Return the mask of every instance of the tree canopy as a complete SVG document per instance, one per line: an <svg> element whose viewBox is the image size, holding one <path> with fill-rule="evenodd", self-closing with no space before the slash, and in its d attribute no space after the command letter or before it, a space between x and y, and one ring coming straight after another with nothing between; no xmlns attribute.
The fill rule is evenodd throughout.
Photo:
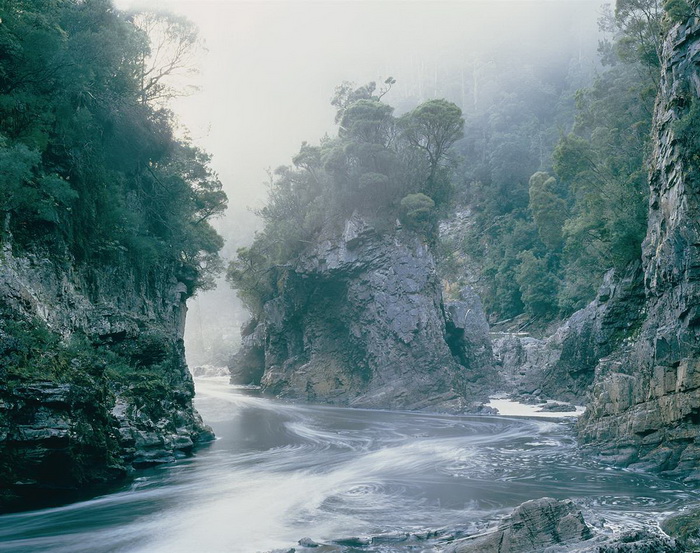
<svg viewBox="0 0 700 553"><path fill-rule="evenodd" d="M226 208L226 197L217 177L209 167L209 157L189 142L174 136L174 117L162 101L169 94L164 75L180 66L182 56L166 61L159 54L169 49L185 50L197 40L192 25L179 21L156 36L148 33L148 27L136 23L151 20L149 14L128 15L118 11L107 0L3 0L0 5L0 169L4 184L0 192L3 247L29 248L59 240L68 245L68 252L79 262L112 262L127 256L144 271L157 270L164 263L175 264L192 291L207 284L211 271L217 267L221 239L207 222Z"/></svg>
<svg viewBox="0 0 700 553"><path fill-rule="evenodd" d="M259 312L265 302L276 295L279 275L322 229L340 225L355 212L360 213L380 230L392 229L398 217L405 228L421 233L429 240L435 239L438 212L449 202L451 187L446 162L451 146L460 138L463 121L460 108L444 100L428 101L399 118L394 117L393 108L380 100L385 91L394 82L392 78L385 80L385 87L377 93L375 82L358 88L348 82L338 87L332 103L338 110L338 134L336 138L326 138L316 146L303 143L291 166L280 167L270 177L268 203L258 213L264 222L264 227L250 247L239 249L237 258L229 266L227 277L254 314Z"/></svg>

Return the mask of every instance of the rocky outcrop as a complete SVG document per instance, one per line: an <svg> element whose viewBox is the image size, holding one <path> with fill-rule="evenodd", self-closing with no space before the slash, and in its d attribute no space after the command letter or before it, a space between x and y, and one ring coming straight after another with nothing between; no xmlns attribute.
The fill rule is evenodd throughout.
<svg viewBox="0 0 700 553"><path fill-rule="evenodd" d="M700 98L700 24L693 20L672 29L664 44L660 90L655 108L650 178L650 201L648 231L643 246L644 289L646 296L644 322L628 344L597 364L591 403L579 427L581 439L601 450L611 460L621 464L658 470L690 480L700 480L700 199L694 155L676 136L677 123Z"/></svg>
<svg viewBox="0 0 700 553"><path fill-rule="evenodd" d="M169 461L191 452L196 442L212 437L192 407L193 384L184 361L182 341L187 288L173 269L161 268L160 274L140 275L126 263L78 268L67 254L41 252L14 254L7 248L0 255L0 366L0 509L17 508L58 499L79 488L113 480L128 473L131 468Z"/></svg>
<svg viewBox="0 0 700 553"><path fill-rule="evenodd" d="M243 347L231 364L235 382L248 383L259 378L264 390L279 396L367 407L398 408L438 408L458 410L477 405L484 397L485 383L491 376L491 358L484 316L471 295L448 307L450 315L447 324L440 286L430 248L419 235L407 229L395 229L381 234L356 215L347 221L341 232L326 229L283 273L278 296L265 304L261 320L244 331Z"/></svg>
<svg viewBox="0 0 700 553"><path fill-rule="evenodd" d="M511 392L523 397L542 397L582 403L586 400L593 382L598 363L622 347L639 328L643 318L644 299L641 265L637 263L629 267L625 274L619 278L612 270L606 274L595 299L588 305L575 313L547 339L539 339L525 335L504 333L494 336L493 347L497 364Z"/></svg>
<svg viewBox="0 0 700 553"><path fill-rule="evenodd" d="M612 532L607 528L603 531L587 524L581 511L571 500L561 501L550 498L541 498L523 503L501 521L496 528L486 533L461 539L444 549L445 553L523 553L544 551L562 553L682 553L686 550L677 542L655 529L637 530L628 530Z"/></svg>
<svg viewBox="0 0 700 553"><path fill-rule="evenodd" d="M496 530L485 535L472 538L447 549L447 553L523 553L543 550L548 546L585 541L592 537L591 529L585 522L581 513L571 501L560 501L550 498L543 498L523 503L501 522Z"/></svg>

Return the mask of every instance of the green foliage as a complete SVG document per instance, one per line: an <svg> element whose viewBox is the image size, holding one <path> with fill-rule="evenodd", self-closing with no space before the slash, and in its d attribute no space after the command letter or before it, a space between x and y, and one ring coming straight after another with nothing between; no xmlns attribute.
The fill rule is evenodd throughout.
<svg viewBox="0 0 700 553"><path fill-rule="evenodd" d="M186 368L180 366L181 356L176 344L168 337L154 331L144 332L137 337L94 342L81 334L75 334L66 340L53 331L39 317L22 317L12 310L0 307L0 381L9 388L39 381L80 386L91 390L110 389L112 393L129 398L136 407L144 410L156 418L165 414L163 401L187 401L173 395L172 391L180 388L182 383L170 381L179 377Z"/></svg>
<svg viewBox="0 0 700 553"><path fill-rule="evenodd" d="M407 228L421 232L431 239L435 233L438 212L449 200L452 187L445 162L450 148L460 135L463 122L460 111L455 105L443 100L427 102L397 120L393 115L393 108L380 101L381 97L394 82L389 78L377 96L374 82L358 89L346 82L338 88L332 103L338 110L339 129L337 138L324 140L318 147L303 143L291 166L278 168L270 177L268 203L258 213L265 225L250 247L238 249L237 258L230 263L226 277L249 309L256 314L278 293L288 265L311 243L322 229L340 225L354 213L359 213L373 224L378 231L392 229L398 216Z"/></svg>
<svg viewBox="0 0 700 553"><path fill-rule="evenodd" d="M196 41L192 25L160 15L151 21L168 22L164 32L150 34L140 15L125 16L103 0L30 1L0 1L0 173L5 184L0 191L1 240L15 248L30 248L40 242L63 241L76 261L121 262L125 256L145 273L167 266L176 267L192 292L211 283L211 276L220 264L217 253L223 243L207 221L222 212L227 202L216 175L210 171L208 157L187 142L173 137L173 115L163 108L162 100L173 93L166 78L185 62L181 55L174 64L158 65L150 54L150 39L158 40L157 49L183 52Z"/></svg>
<svg viewBox="0 0 700 553"><path fill-rule="evenodd" d="M562 183L568 188L571 199L571 213L564 226L564 257L565 283L559 303L568 311L582 306L591 299L604 272L613 267L621 269L641 255L641 243L646 232L647 186L645 160L648 150L653 98L647 91L651 85L645 72L636 71L634 66L623 65L612 68L598 79L590 89L580 92L578 96L579 110L574 134L562 138L554 153L554 169Z"/></svg>
<svg viewBox="0 0 700 553"><path fill-rule="evenodd" d="M438 99L425 102L412 111L401 117L399 123L404 137L412 146L421 150L427 155L430 169L429 179L434 179L440 164L453 144L464 136L463 130L464 122L460 108L454 104L443 99Z"/></svg>
<svg viewBox="0 0 700 553"><path fill-rule="evenodd" d="M519 286L521 296L526 312L535 317L547 317L557 310L557 303L558 283L546 259L537 258L529 249L517 255L519 263L515 271L516 280Z"/></svg>
<svg viewBox="0 0 700 553"><path fill-rule="evenodd" d="M10 386L23 383L41 380L59 383L75 383L89 386L94 384L94 379L102 376L106 363L104 357L82 336L76 334L66 341L49 328L44 321L38 318L19 317L11 310L0 308L0 380Z"/></svg>
<svg viewBox="0 0 700 553"><path fill-rule="evenodd" d="M503 92L501 102L492 106L487 119L475 117L466 124L465 179L468 184L462 196L474 214L474 221L465 238L465 250L482 262L482 293L486 309L500 319L513 317L524 311L544 321L578 310L593 298L604 273L612 267L621 269L641 256L641 243L646 232L647 188L646 157L648 153L651 122L659 61L662 19L659 3L652 0L619 0L615 12L603 21L615 42L604 44L601 52L608 67L592 84L571 95L575 98L574 124L569 132L563 132L562 117L569 115L563 103L567 93L563 87L558 97L552 97L552 87L525 81L537 94L529 94L527 89ZM689 119L685 129L690 142L698 123Z"/></svg>
<svg viewBox="0 0 700 553"><path fill-rule="evenodd" d="M537 172L529 179L529 204L533 219L537 227L539 236L541 241L547 249L553 252L560 252L563 244L562 229L567 217L567 203L559 194L557 188L557 181L544 172Z"/></svg>
<svg viewBox="0 0 700 553"><path fill-rule="evenodd" d="M627 63L639 63L648 67L658 68L660 64L663 36L663 28L662 19L664 2L660 0L617 0L615 11L615 21L619 31L616 50L621 60Z"/></svg>
<svg viewBox="0 0 700 553"><path fill-rule="evenodd" d="M435 202L429 197L422 193L406 195L400 202L400 218L402 223L408 227L425 233L427 234L432 231L437 221L435 209Z"/></svg>

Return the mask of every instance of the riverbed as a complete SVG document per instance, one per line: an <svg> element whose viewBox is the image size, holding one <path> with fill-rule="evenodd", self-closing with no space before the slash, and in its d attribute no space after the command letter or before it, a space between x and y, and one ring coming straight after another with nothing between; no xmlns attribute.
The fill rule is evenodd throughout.
<svg viewBox="0 0 700 553"><path fill-rule="evenodd" d="M289 549L305 536L323 544L347 538L375 538L375 545L357 550L390 552L438 550L452 538L483 531L522 502L539 497L571 498L590 511L604 532L620 526L653 526L660 517L700 498L697 491L657 476L616 469L599 463L577 447L570 420L493 416L463 416L353 409L286 402L257 396L254 392L229 385L225 378L197 379L196 407L217 434L217 440L190 458L141 473L120 491L67 506L0 516L0 550L6 553L120 553L247 553Z"/></svg>

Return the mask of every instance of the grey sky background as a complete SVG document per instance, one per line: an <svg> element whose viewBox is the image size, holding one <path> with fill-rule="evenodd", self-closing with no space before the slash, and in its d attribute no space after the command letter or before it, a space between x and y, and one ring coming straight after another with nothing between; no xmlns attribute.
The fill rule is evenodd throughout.
<svg viewBox="0 0 700 553"><path fill-rule="evenodd" d="M316 143L326 133L335 135L334 112L329 102L337 85L346 80L360 84L393 76L398 82L384 100L402 112L429 98L444 97L457 103L467 112L474 106L479 75L497 70L511 58L525 53L534 71L542 71L559 60L562 50L579 52L582 59L593 60L602 0L494 0L486 1L392 0L316 1L152 0L116 0L117 7L127 9L170 10L190 18L199 28L208 50L197 62L199 73L194 79L200 91L175 101L172 107L197 144L213 155L213 164L229 196L230 206L227 216L215 224L228 242L223 254L233 256L237 247L249 243L258 224L248 208L262 206L266 193L266 170L289 163L303 141ZM203 336L224 325L235 335L227 320L238 326L244 315L229 290L203 294L192 302L188 332L198 324ZM492 91L479 89L479 102Z"/></svg>

